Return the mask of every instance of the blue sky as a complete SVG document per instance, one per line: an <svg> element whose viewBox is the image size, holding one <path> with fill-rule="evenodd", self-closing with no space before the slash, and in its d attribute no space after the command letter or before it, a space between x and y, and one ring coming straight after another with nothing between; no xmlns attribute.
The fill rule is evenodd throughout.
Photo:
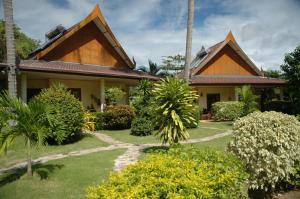
<svg viewBox="0 0 300 199"><path fill-rule="evenodd" d="M148 58L160 63L162 56L172 55L180 53L184 55L187 14L187 0L38 0L13 0L15 21L22 29L28 35L43 42L45 33L53 27L59 24L69 27L84 18L92 9L98 3L114 33L130 57L134 56L139 65L146 65ZM291 51L300 43L300 0L195 0L195 14L193 36L193 54L195 55L202 45L208 47L224 39L228 32L232 31L240 45L258 67L278 69L283 60L284 53ZM3 14L2 0L0 0L1 4L0 11L0 18Z"/></svg>

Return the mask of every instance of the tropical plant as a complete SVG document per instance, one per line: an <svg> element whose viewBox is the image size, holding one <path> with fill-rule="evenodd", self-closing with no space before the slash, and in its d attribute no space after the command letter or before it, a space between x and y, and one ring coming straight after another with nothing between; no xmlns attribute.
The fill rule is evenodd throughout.
<svg viewBox="0 0 300 199"><path fill-rule="evenodd" d="M96 121L96 116L92 113L88 111L85 111L84 114L84 120L83 131L92 132L96 130L96 124L95 119Z"/></svg>
<svg viewBox="0 0 300 199"><path fill-rule="evenodd" d="M272 190L279 181L288 179L293 170L294 161L299 158L300 146L300 122L295 118L296 117L277 112L272 111L268 112L255 112L241 118L234 123L233 128L233 141L230 142L229 146L229 150L239 157L246 164L247 171L250 175L249 180L249 185L251 189L266 190Z"/></svg>
<svg viewBox="0 0 300 199"><path fill-rule="evenodd" d="M155 63L149 59L148 62L148 67L142 66L138 67L137 70L140 71L145 72L151 75L156 76L163 76L160 73L161 67L156 64L158 63Z"/></svg>
<svg viewBox="0 0 300 199"><path fill-rule="evenodd" d="M89 187L87 191L87 198L91 199L102 198L107 198L111 199L120 198L153 198L155 199L164 198L229 198L234 199L247 198L246 180L247 176L241 163L237 158L232 155L221 152L198 150L189 146L187 149L176 149L169 152L152 155L148 155L136 164L128 166L120 172L112 173L108 180L100 185L95 187Z"/></svg>
<svg viewBox="0 0 300 199"><path fill-rule="evenodd" d="M137 118L133 119L131 126L131 135L140 136L144 136L151 135L153 130L154 130L154 127L151 120L150 120L146 117L135 117Z"/></svg>
<svg viewBox="0 0 300 199"><path fill-rule="evenodd" d="M185 59L186 57L185 66L184 77L187 82L189 81L190 75L190 66L192 59L192 53L191 55L192 47L192 33L193 27L194 9L194 0L188 0L188 18L187 27L186 44L186 54Z"/></svg>
<svg viewBox="0 0 300 199"><path fill-rule="evenodd" d="M105 94L105 95L107 102L108 105L115 105L123 98L126 93L121 89L117 87L114 87L106 89Z"/></svg>
<svg viewBox="0 0 300 199"><path fill-rule="evenodd" d="M67 87L62 84L55 84L51 87L43 90L39 95L33 99L47 105L49 109L49 114L48 118L43 118L51 121L46 124L51 131L48 133L47 138L48 143L54 143L61 144L73 141L81 135L84 124L84 111L83 104L68 91Z"/></svg>
<svg viewBox="0 0 300 199"><path fill-rule="evenodd" d="M41 145L43 142L48 129L44 126L45 122L42 118L48 118L47 115L48 114L47 107L43 104L36 101L31 101L28 105L21 100L7 93L5 93L0 95L0 117L2 121L2 125L0 131L0 153L6 152L9 146L12 144L16 137L23 137L25 142L27 153L27 173L29 177L32 176L31 150L32 146L36 144Z"/></svg>
<svg viewBox="0 0 300 199"><path fill-rule="evenodd" d="M156 122L159 127L159 131L155 135L160 137L164 143L169 142L170 144L177 143L181 140L186 140L189 136L185 124L195 123L195 119L193 117L193 113L195 110L194 102L198 97L195 91L194 91L189 87L188 83L183 80L170 77L165 78L158 83L156 83L153 91L155 96L154 98Z"/></svg>
<svg viewBox="0 0 300 199"><path fill-rule="evenodd" d="M296 48L293 52L289 53L286 54L284 60L284 64L280 66L283 72L283 77L287 80L288 84L288 92L290 96L292 103L294 104L293 109L293 114L300 114L300 45L296 47Z"/></svg>
<svg viewBox="0 0 300 199"><path fill-rule="evenodd" d="M170 56L172 55L167 56L163 56L162 59L161 71L162 71L167 75L173 75L177 74L183 70L184 70L184 68L185 56L184 56L180 54L176 54L178 55Z"/></svg>
<svg viewBox="0 0 300 199"><path fill-rule="evenodd" d="M236 90L239 96L240 101L243 102L243 116L244 116L255 111L256 110L258 105L256 101L258 97L255 95L253 93L250 85L245 85L240 88L237 88Z"/></svg>

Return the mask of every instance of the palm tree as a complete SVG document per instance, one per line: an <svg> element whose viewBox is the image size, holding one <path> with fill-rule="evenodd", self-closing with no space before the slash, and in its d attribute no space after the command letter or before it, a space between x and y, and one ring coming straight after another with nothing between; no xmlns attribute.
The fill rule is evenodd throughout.
<svg viewBox="0 0 300 199"><path fill-rule="evenodd" d="M155 76L159 75L160 69L161 69L160 66L159 66L154 62L149 59L148 62L149 68L145 67L146 66L141 66L136 69L139 71L145 72L151 75Z"/></svg>
<svg viewBox="0 0 300 199"><path fill-rule="evenodd" d="M245 85L240 88L238 88L236 89L239 96L241 102L243 102L243 114L244 116L249 114L250 113L255 111L256 109L257 111L257 105L258 103L256 101L258 97L255 95L253 93L250 85Z"/></svg>
<svg viewBox="0 0 300 199"><path fill-rule="evenodd" d="M47 113L46 107L42 104L35 100L32 101L28 104L24 103L21 99L16 98L8 93L4 93L0 95L0 116L2 123L0 131L0 153L6 152L9 146L12 144L16 137L23 137L24 139L27 150L27 173L30 178L33 174L32 172L31 151L31 147L35 144L41 145L44 141L45 135L47 131L47 128L45 128L41 119L44 117L48 118Z"/></svg>
<svg viewBox="0 0 300 199"><path fill-rule="evenodd" d="M184 76L187 82L189 81L190 71L190 66L192 59L191 51L192 49L192 31L193 27L194 9L194 0L188 0L188 17L187 28L186 45L186 52L185 71Z"/></svg>
<svg viewBox="0 0 300 199"><path fill-rule="evenodd" d="M7 64L9 68L8 75L8 89L10 93L13 97L17 95L16 76L16 59L14 42L13 21L13 15L12 0L3 0L4 13L5 25L6 40L7 58Z"/></svg>

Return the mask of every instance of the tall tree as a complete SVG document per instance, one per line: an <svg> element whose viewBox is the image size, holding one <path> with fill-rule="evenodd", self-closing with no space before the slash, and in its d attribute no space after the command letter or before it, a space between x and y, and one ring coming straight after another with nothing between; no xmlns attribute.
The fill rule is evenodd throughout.
<svg viewBox="0 0 300 199"><path fill-rule="evenodd" d="M294 110L293 108L295 114L300 114L300 44L293 52L285 54L284 63L285 64L281 65L281 70L282 68L284 78L287 80L288 84L288 92L293 103L294 107Z"/></svg>
<svg viewBox="0 0 300 199"><path fill-rule="evenodd" d="M13 97L17 95L17 90L16 71L16 62L15 49L14 42L13 23L13 15L12 0L3 0L4 13L5 25L6 39L7 59L7 64L9 68L8 75L8 89L10 93Z"/></svg>
<svg viewBox="0 0 300 199"><path fill-rule="evenodd" d="M23 137L24 139L27 151L27 173L30 178L32 174L31 149L34 144L42 144L46 134L48 130L44 125L45 124L42 118L48 118L47 113L48 113L47 109L45 105L35 100L32 101L28 104L25 103L20 99L7 93L5 93L0 95L0 116L1 120L0 129L0 153L7 151L8 147L12 144L16 137Z"/></svg>
<svg viewBox="0 0 300 199"><path fill-rule="evenodd" d="M185 62L185 56L178 54L177 55L171 56L164 56L162 60L162 62L161 69L167 73L171 75L173 75L177 74L183 70L184 70L185 66L183 65L185 65L184 60Z"/></svg>
<svg viewBox="0 0 300 199"><path fill-rule="evenodd" d="M185 71L185 77L186 81L189 81L190 71L190 66L192 59L191 51L192 49L192 31L193 27L194 9L194 0L188 0L188 18L187 27L186 44L186 54Z"/></svg>

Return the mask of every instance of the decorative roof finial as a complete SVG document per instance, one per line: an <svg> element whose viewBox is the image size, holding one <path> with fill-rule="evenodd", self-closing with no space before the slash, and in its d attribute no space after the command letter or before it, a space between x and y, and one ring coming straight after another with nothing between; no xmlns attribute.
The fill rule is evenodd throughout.
<svg viewBox="0 0 300 199"><path fill-rule="evenodd" d="M225 40L228 42L230 41L235 42L236 42L236 41L231 31L231 29L228 34L229 35L227 35Z"/></svg>

